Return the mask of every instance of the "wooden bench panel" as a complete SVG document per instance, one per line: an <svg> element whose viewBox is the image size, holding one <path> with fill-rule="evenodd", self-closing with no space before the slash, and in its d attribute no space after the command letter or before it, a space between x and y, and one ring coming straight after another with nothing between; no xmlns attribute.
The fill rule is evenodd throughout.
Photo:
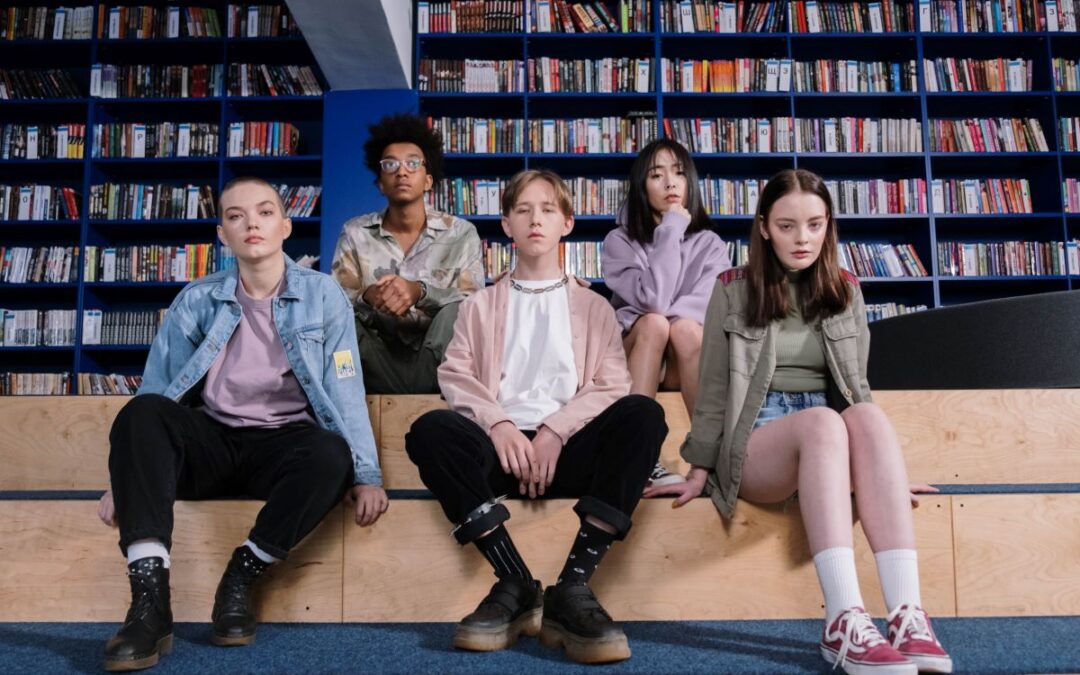
<svg viewBox="0 0 1080 675"><path fill-rule="evenodd" d="M96 516L97 501L11 501L0 501L0 621L122 621L130 600L125 561L118 547L116 530L105 527ZM171 577L174 620L209 622L215 589L233 549L245 540L262 503L245 501L177 502ZM342 613L343 510L335 508L319 527L293 552L285 563L274 568L260 585L256 606L262 620L285 622L340 622Z"/></svg>
<svg viewBox="0 0 1080 675"><path fill-rule="evenodd" d="M0 398L0 456L4 461L4 470L0 472L0 490L105 490L109 484L108 462L109 446L108 436L113 420L131 396L26 396ZM379 438L379 396L369 396L366 401L377 443Z"/></svg>
<svg viewBox="0 0 1080 675"><path fill-rule="evenodd" d="M818 618L824 611L797 506L765 508L740 503L735 519L726 526L707 499L699 499L678 510L670 509L670 501L643 501L636 511L634 528L626 541L615 545L593 581L596 593L618 620L650 620ZM456 621L472 610L494 581L489 567L473 546L459 547L449 535L450 526L436 503L430 500L398 500L373 528L345 527L345 556L344 621L351 622L418 621ZM513 517L509 524L519 550L539 579L551 584L563 564L579 520L569 499L534 502L509 501ZM925 499L915 518L925 605L936 616L955 615L950 497L935 496ZM871 551L857 527L857 556L864 596L872 612L884 612Z"/></svg>
<svg viewBox="0 0 1080 675"><path fill-rule="evenodd" d="M912 480L934 483L986 484L1080 482L1080 389L1042 389L1038 390L885 391L875 392L875 399L888 414L898 432Z"/></svg>
<svg viewBox="0 0 1080 675"><path fill-rule="evenodd" d="M961 616L1031 616L1080 614L1080 494L1011 494L1007 495L958 495L953 497L955 540L957 603Z"/></svg>

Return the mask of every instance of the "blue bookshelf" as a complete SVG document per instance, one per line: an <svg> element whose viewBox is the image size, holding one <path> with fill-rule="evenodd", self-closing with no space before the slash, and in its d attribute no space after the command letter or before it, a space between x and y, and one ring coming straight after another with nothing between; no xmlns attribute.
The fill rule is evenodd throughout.
<svg viewBox="0 0 1080 675"><path fill-rule="evenodd" d="M72 393L79 393L77 373L140 374L149 345L82 345L82 318L85 310L146 311L166 308L186 282L86 282L83 273L87 246L173 245L216 242L215 218L111 219L90 217L90 185L105 183L147 183L207 185L216 200L224 183L239 175L255 175L290 185L323 185L323 96L235 96L228 94L229 64L309 65L324 92L329 88L303 36L228 37L226 0L183 1L143 0L138 3L85 3L93 6L92 37L82 40L0 40L0 68L60 68L68 71L80 88L79 98L7 100L0 103L0 124L86 124L83 159L0 159L0 184L38 183L73 187L79 196L77 220L0 220L0 246L79 246L80 254L72 281L65 283L0 283L0 307L8 309L76 309L75 344L68 347L0 347L0 372L72 372ZM199 97L128 97L106 98L90 96L91 65L100 63L119 65L152 64L224 64L222 95ZM219 137L215 151L205 156L153 158L95 157L92 151L95 124L162 123L216 123ZM300 134L296 155L277 157L229 157L228 144L230 122L290 122ZM108 38L110 8L137 5L162 11L180 6L181 38ZM317 207L312 216L294 219L294 230L285 250L293 256L319 253L321 214ZM190 7L215 9L222 37L187 37L185 10ZM24 0L13 5L58 7L52 0Z"/></svg>
<svg viewBox="0 0 1080 675"><path fill-rule="evenodd" d="M1080 214L1065 213L1061 183L1067 178L1080 178L1080 153L1063 151L1058 126L1059 117L1080 116L1080 92L1055 91L1053 58L1080 58L1080 33L1030 31L1007 33L906 32L744 33L676 32L661 30L661 12L670 0L653 0L650 32L622 33L530 33L530 16L521 17L521 30L509 33L417 33L413 44L414 83L419 83L423 59L498 59L527 61L542 56L577 59L625 56L654 60L648 93L454 93L414 91L410 109L434 118L479 115L501 119L534 119L595 117L645 111L655 114L659 135L664 133L663 120L687 118L911 118L921 124L920 152L803 152L695 153L701 176L761 179L784 167L808 168L832 180L921 178L926 181L927 214L840 214L840 239L855 242L912 244L930 275L926 277L890 279L864 278L867 302L898 302L939 306L1007 296L1078 288L1079 277L1068 274L1031 277L951 277L938 270L937 242L974 242L1015 240L1066 241L1080 237ZM857 92L795 91L794 72L790 91L757 91L746 93L689 93L664 91L661 59L788 58L794 63L825 59L915 63L916 85L911 91ZM1045 152L969 153L933 151L930 137L934 120L993 117L1038 119L1050 149ZM523 153L450 155L447 174L470 178L505 178L520 168L549 167L566 176L627 176L633 153L595 155L538 153L527 148ZM931 180L1023 177L1030 181L1034 214L948 214L932 212ZM924 59L1024 59L1033 63L1030 92L927 92ZM746 215L713 214L715 230L726 240L746 239L751 217ZM573 238L600 240L615 224L610 215L579 217ZM475 222L484 239L504 239L496 217L458 214ZM605 5L618 17L619 0L605 0Z"/></svg>

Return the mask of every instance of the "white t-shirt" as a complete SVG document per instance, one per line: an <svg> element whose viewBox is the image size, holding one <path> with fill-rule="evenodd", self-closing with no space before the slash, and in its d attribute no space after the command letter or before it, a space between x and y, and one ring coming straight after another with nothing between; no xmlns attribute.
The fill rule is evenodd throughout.
<svg viewBox="0 0 1080 675"><path fill-rule="evenodd" d="M503 370L499 387L498 400L510 418L519 429L536 430L544 419L567 403L577 391L577 374L572 342L568 290L565 286L543 293L525 293L512 288L509 292L504 347ZM556 280L514 282L526 288L545 288L557 282Z"/></svg>

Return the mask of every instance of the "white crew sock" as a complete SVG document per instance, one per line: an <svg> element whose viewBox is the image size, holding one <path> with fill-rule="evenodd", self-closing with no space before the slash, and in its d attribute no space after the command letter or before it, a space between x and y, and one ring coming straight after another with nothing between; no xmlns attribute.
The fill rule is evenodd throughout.
<svg viewBox="0 0 1080 675"><path fill-rule="evenodd" d="M129 564L145 558L158 557L162 558L164 567L168 569L171 564L169 552L160 540L155 538L137 540L129 545L127 549L127 558Z"/></svg>
<svg viewBox="0 0 1080 675"><path fill-rule="evenodd" d="M916 550L911 549L895 549L875 554L880 581L886 605L889 612L903 604L909 604L921 607L921 598Z"/></svg>
<svg viewBox="0 0 1080 675"><path fill-rule="evenodd" d="M837 547L820 551L813 558L826 606L826 624L831 625L832 621L843 611L852 607L864 607L863 601L858 583L853 549L846 547Z"/></svg>
<svg viewBox="0 0 1080 675"><path fill-rule="evenodd" d="M271 564L281 561L280 559L273 556L259 548L255 543L248 539L242 544L249 548L257 558L266 563Z"/></svg>

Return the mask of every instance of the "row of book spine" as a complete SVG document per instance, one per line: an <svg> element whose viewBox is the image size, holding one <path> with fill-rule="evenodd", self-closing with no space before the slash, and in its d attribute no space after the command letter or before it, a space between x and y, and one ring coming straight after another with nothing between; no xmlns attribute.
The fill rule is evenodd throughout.
<svg viewBox="0 0 1080 675"><path fill-rule="evenodd" d="M601 279L603 275L601 260L603 241L561 241L559 245L559 254L560 266L565 273L585 279ZM483 244L483 254L486 276L491 280L512 269L516 264L517 255L516 246L513 242L505 242L485 240Z"/></svg>
<svg viewBox="0 0 1080 675"><path fill-rule="evenodd" d="M0 159L83 159L87 125L74 123L64 124L16 124L0 124Z"/></svg>
<svg viewBox="0 0 1080 675"><path fill-rule="evenodd" d="M220 64L206 64L184 65L179 64L131 65L99 64L91 66L89 96L108 99L119 98L195 98L218 97L223 93L224 67Z"/></svg>
<svg viewBox="0 0 1080 675"><path fill-rule="evenodd" d="M229 83L228 90L230 96L322 96L323 90L311 67L306 65L292 65L229 63Z"/></svg>
<svg viewBox="0 0 1080 675"><path fill-rule="evenodd" d="M842 33L846 32L861 33L879 33L906 32L914 30L916 25L915 9L913 3L884 0L865 3L847 2L819 2L815 0L793 0L789 3L791 32L808 33Z"/></svg>
<svg viewBox="0 0 1080 675"><path fill-rule="evenodd" d="M610 8L603 0L593 0L589 2L577 2L566 0L535 0L530 8L528 30L539 33L559 32L564 33L613 33L646 32L651 30L651 0L621 0L616 7Z"/></svg>
<svg viewBox="0 0 1080 675"><path fill-rule="evenodd" d="M1076 178L1067 178L1062 181L1063 206L1066 213L1080 213L1080 179Z"/></svg>
<svg viewBox="0 0 1080 675"><path fill-rule="evenodd" d="M521 93L525 91L525 62L521 60L465 59L437 59L425 58L420 61L417 80L417 90L421 92L454 93Z"/></svg>
<svg viewBox="0 0 1080 675"><path fill-rule="evenodd" d="M939 119L931 120L930 135L930 150L938 152L1049 152L1049 147L1039 120L1034 118L1019 119L1002 118L972 119Z"/></svg>
<svg viewBox="0 0 1080 675"><path fill-rule="evenodd" d="M107 183L92 185L90 191L89 218L94 219L126 220L171 219L195 219L216 217L216 199L213 189L209 186L162 184L127 184Z"/></svg>
<svg viewBox="0 0 1080 675"><path fill-rule="evenodd" d="M315 214L322 187L317 185L293 186L279 184L274 186L280 194L286 210L285 215L290 218L305 217L310 217Z"/></svg>
<svg viewBox="0 0 1080 675"><path fill-rule="evenodd" d="M70 283L76 281L79 252L79 246L56 246L31 247L27 246L0 246L0 283L20 284L27 283Z"/></svg>
<svg viewBox="0 0 1080 675"><path fill-rule="evenodd" d="M0 396L33 395L66 395L72 393L72 378L70 372L12 372L0 372Z"/></svg>
<svg viewBox="0 0 1080 675"><path fill-rule="evenodd" d="M710 119L706 118L664 119L663 123L665 136L676 140L693 153L717 153L792 152L794 148L793 137L793 120L789 117L770 118Z"/></svg>
<svg viewBox="0 0 1080 675"><path fill-rule="evenodd" d="M914 246L909 244L870 243L866 242L841 242L838 247L838 255L841 266L860 277L873 278L927 277L928 273L921 261Z"/></svg>
<svg viewBox="0 0 1080 675"><path fill-rule="evenodd" d="M219 124L215 123L195 123L161 122L157 123L119 123L95 125L92 156L96 158L159 158L182 157L212 157L218 155L220 142Z"/></svg>
<svg viewBox="0 0 1080 675"><path fill-rule="evenodd" d="M108 8L102 3L98 9L97 39L139 40L188 37L198 37L221 38L222 32L217 10L209 7L200 7L118 6Z"/></svg>
<svg viewBox="0 0 1080 675"><path fill-rule="evenodd" d="M889 153L916 153L922 151L922 123L917 119L874 119L846 117L842 118L796 118L794 126L796 152Z"/></svg>
<svg viewBox="0 0 1080 675"><path fill-rule="evenodd" d="M97 373L78 373L78 394L83 395L134 395L141 384L142 375L105 374Z"/></svg>
<svg viewBox="0 0 1080 675"><path fill-rule="evenodd" d="M926 181L921 178L892 180L877 179L861 180L825 180L826 186L832 198L835 211L840 214L853 215L926 214L928 210Z"/></svg>
<svg viewBox="0 0 1080 675"><path fill-rule="evenodd" d="M645 93L654 91L654 60L650 58L616 57L597 59L562 59L551 57L529 58L527 67L528 87L531 92L553 93L560 92L603 93Z"/></svg>
<svg viewBox="0 0 1080 675"><path fill-rule="evenodd" d="M249 38L266 37L291 37L300 35L299 28L285 3L270 5L255 5L229 4L226 10L228 36L232 38L243 37Z"/></svg>
<svg viewBox="0 0 1080 675"><path fill-rule="evenodd" d="M84 40L90 38L93 24L93 6L73 7L52 7L36 6L34 7L0 7L0 40Z"/></svg>
<svg viewBox="0 0 1080 675"><path fill-rule="evenodd" d="M81 198L72 187L40 184L25 184L23 185L0 185L0 221L17 220L43 221L48 220L79 220L78 205Z"/></svg>
<svg viewBox="0 0 1080 675"><path fill-rule="evenodd" d="M86 246L83 278L85 282L185 282L200 278L217 271L218 247L211 243L194 243L181 245L153 245L106 247Z"/></svg>
<svg viewBox="0 0 1080 675"><path fill-rule="evenodd" d="M227 157L266 157L293 156L298 154L300 146L300 131L293 123L282 121L278 122L232 122L229 126Z"/></svg>
<svg viewBox="0 0 1080 675"><path fill-rule="evenodd" d="M1080 151L1080 117L1066 117L1059 119L1059 135L1062 151L1073 152Z"/></svg>
<svg viewBox="0 0 1080 675"><path fill-rule="evenodd" d="M0 309L0 346L8 347L49 346L73 346L75 341L75 320L76 310L56 309Z"/></svg>
<svg viewBox="0 0 1080 675"><path fill-rule="evenodd" d="M1052 62L1053 74L1055 90L1061 92L1080 91L1080 60L1061 57L1055 57Z"/></svg>
<svg viewBox="0 0 1080 675"><path fill-rule="evenodd" d="M1078 254L1080 242L1073 240L1068 242L1056 241L1042 242L1032 241L968 242L937 242L939 274L943 276L1042 276L1080 274L1080 258Z"/></svg>
<svg viewBox="0 0 1080 675"><path fill-rule="evenodd" d="M931 205L934 213L949 214L1002 214L1033 213L1033 208L1029 178L973 178L971 179L934 179L930 181Z"/></svg>
<svg viewBox="0 0 1080 675"><path fill-rule="evenodd" d="M866 93L913 92L917 90L917 69L915 60L887 62L871 61L820 59L814 61L798 62L794 63L794 83L796 92L839 93ZM783 84L784 67L781 59L779 81Z"/></svg>
<svg viewBox="0 0 1080 675"><path fill-rule="evenodd" d="M755 2L744 0L731 1L717 0L668 0L660 5L660 26L662 32L687 33L705 32L718 33L756 33L779 32L785 29L786 3L777 1Z"/></svg>
<svg viewBox="0 0 1080 675"><path fill-rule="evenodd" d="M931 29L940 32L992 32L999 33L1037 31L1076 30L1074 0L1047 0L1043 2L1024 0L934 0L929 9Z"/></svg>
<svg viewBox="0 0 1080 675"><path fill-rule="evenodd" d="M908 305L901 303L890 302L886 303L869 303L865 306L868 322L877 321L883 319L896 317L927 310L928 306L924 304Z"/></svg>
<svg viewBox="0 0 1080 675"><path fill-rule="evenodd" d="M417 3L416 23L418 34L435 33L483 33L516 32L521 31L524 3L520 0L444 0L442 1L422 1Z"/></svg>
<svg viewBox="0 0 1080 675"><path fill-rule="evenodd" d="M635 153L656 137L656 125L654 116L630 114L624 117L613 116L600 118L527 120L528 146L532 152L581 154L610 153Z"/></svg>
<svg viewBox="0 0 1080 675"><path fill-rule="evenodd" d="M924 59L924 74L927 92L1016 92L1031 91L1033 87L1034 68L1032 59L1012 58L991 58L987 59L946 57L933 59ZM1055 62L1055 78L1058 66Z"/></svg>
<svg viewBox="0 0 1080 675"><path fill-rule="evenodd" d="M0 100L72 99L82 97L81 89L71 74L66 69L48 68L31 69L25 68L0 68Z"/></svg>
<svg viewBox="0 0 1080 675"><path fill-rule="evenodd" d="M113 311L98 309L88 309L83 312L81 340L83 345L147 345L151 344L166 313L167 309L151 310L125 310Z"/></svg>

